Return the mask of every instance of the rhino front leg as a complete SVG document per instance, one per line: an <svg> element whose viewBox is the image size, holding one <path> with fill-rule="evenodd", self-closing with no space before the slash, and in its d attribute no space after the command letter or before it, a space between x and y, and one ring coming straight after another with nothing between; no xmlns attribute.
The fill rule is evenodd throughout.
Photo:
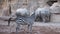
<svg viewBox="0 0 60 34"><path fill-rule="evenodd" d="M29 33L32 34L32 25L30 25L32 24L28 25Z"/></svg>
<svg viewBox="0 0 60 34"><path fill-rule="evenodd" d="M20 24L17 24L16 30L16 34L18 34L18 32L20 29Z"/></svg>
<svg viewBox="0 0 60 34"><path fill-rule="evenodd" d="M46 18L44 14L42 14L41 17L43 21L44 24L46 21L46 19L44 18Z"/></svg>

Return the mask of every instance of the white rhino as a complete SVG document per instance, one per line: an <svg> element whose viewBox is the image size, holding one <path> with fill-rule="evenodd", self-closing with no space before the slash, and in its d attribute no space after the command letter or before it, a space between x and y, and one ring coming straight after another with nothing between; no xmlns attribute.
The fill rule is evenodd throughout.
<svg viewBox="0 0 60 34"><path fill-rule="evenodd" d="M50 9L48 8L39 8L35 11L35 15L40 17L41 18L43 22L50 21L50 17L51 13L50 15Z"/></svg>
<svg viewBox="0 0 60 34"><path fill-rule="evenodd" d="M16 10L16 15L24 16L28 16L30 14L28 10L25 8L21 8Z"/></svg>

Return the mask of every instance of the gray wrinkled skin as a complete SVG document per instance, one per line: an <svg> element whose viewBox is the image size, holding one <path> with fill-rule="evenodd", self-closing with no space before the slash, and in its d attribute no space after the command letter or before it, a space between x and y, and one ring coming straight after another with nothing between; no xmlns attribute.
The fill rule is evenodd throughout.
<svg viewBox="0 0 60 34"><path fill-rule="evenodd" d="M16 15L23 16L29 16L29 11L27 9L23 8L19 9L16 10Z"/></svg>
<svg viewBox="0 0 60 34"><path fill-rule="evenodd" d="M35 11L35 15L41 17L42 21L45 22L49 21L50 15L50 11L49 13L50 9L48 8L39 8Z"/></svg>

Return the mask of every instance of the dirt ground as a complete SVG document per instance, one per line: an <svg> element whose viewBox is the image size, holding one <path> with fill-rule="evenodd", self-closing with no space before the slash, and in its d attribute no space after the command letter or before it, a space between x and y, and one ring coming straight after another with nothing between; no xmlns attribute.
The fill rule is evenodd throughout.
<svg viewBox="0 0 60 34"><path fill-rule="evenodd" d="M49 23L44 23L38 22L34 22L32 30L33 31L32 34L60 34L60 23L51 23L53 22ZM4 21L0 20L0 34L17 34L15 33L16 31L16 23L15 22L11 22L10 25L11 26L6 26L8 25L7 21ZM29 34L27 27L27 25L26 27L25 25L20 28L23 30L19 30L19 32L17 33L22 34Z"/></svg>

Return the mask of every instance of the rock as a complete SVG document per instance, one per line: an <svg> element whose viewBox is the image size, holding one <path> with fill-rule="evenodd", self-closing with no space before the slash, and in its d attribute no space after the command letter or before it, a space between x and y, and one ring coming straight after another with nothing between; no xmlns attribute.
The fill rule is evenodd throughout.
<svg viewBox="0 0 60 34"><path fill-rule="evenodd" d="M53 4L50 8L53 10L52 13L60 13L60 0L57 1L57 2Z"/></svg>

